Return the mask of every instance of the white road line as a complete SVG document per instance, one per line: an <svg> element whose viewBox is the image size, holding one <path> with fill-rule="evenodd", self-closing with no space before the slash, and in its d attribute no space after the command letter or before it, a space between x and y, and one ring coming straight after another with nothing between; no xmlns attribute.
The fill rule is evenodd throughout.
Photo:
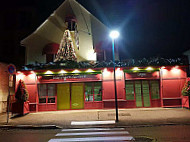
<svg viewBox="0 0 190 142"><path fill-rule="evenodd" d="M71 125L93 125L106 124L115 124L115 120L110 120L112 121L73 121L72 120Z"/></svg>
<svg viewBox="0 0 190 142"><path fill-rule="evenodd" d="M115 132L90 132L76 133L59 133L54 136L80 136L95 135L117 135L126 134L130 134L126 131L118 131L120 132L117 131Z"/></svg>
<svg viewBox="0 0 190 142"><path fill-rule="evenodd" d="M64 142L64 141L68 142L83 141L120 141L125 140L130 141L134 139L132 136L122 136L118 137L119 136L115 137L92 137L78 138L67 138L53 139L52 139L47 142Z"/></svg>
<svg viewBox="0 0 190 142"><path fill-rule="evenodd" d="M62 132L66 132L79 131L112 131L121 130L125 130L125 128L89 128L81 129L83 128L79 129L81 128L77 129L62 129Z"/></svg>

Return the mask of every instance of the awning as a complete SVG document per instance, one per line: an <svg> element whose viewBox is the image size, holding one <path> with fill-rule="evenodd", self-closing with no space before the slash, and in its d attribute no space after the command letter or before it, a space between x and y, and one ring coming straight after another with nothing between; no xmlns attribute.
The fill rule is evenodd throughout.
<svg viewBox="0 0 190 142"><path fill-rule="evenodd" d="M59 48L59 44L55 43L50 43L48 44L43 48L42 55L47 54L57 54L57 52Z"/></svg>

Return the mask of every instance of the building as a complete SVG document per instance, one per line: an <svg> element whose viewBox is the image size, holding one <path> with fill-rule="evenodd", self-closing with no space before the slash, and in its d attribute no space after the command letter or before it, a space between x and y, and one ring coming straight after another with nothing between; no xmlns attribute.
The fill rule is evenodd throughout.
<svg viewBox="0 0 190 142"><path fill-rule="evenodd" d="M10 90L10 95L14 95L14 90L15 86L13 82L16 80L13 81L13 76L10 77L10 81L9 79L8 66L8 64L0 62L0 113L6 112L7 110L7 102L9 91ZM9 87L10 85L10 88Z"/></svg>
<svg viewBox="0 0 190 142"><path fill-rule="evenodd" d="M53 62L56 58L55 56L63 44L65 36L68 36L72 49L74 53L77 58L77 62L82 61L89 61L104 60L110 57L106 57L105 47L106 45L106 41L105 37L109 36L109 29L90 13L82 6L74 0L65 0L61 6L55 10L47 20L30 35L21 41L21 44L26 47L26 64L41 63ZM118 55L118 52L115 54ZM118 59L118 56L115 58Z"/></svg>
<svg viewBox="0 0 190 142"><path fill-rule="evenodd" d="M113 62L105 62L109 57L110 52L107 50L106 46L111 47L105 37L107 37L109 29L106 27L83 7L74 0L66 0L36 31L20 42L22 45L26 47L26 66L16 74L16 79L17 85L19 80L23 80L29 93L29 97L30 111L70 110L71 109L94 109L115 108L115 100L113 74ZM118 104L119 108L163 107L189 107L189 101L187 96L185 97L181 95L181 91L187 78L186 67L187 64L180 59L154 59L150 60L143 60L141 61L129 60L125 62L118 62L116 66L116 76L118 100ZM116 50L116 59L118 59L118 54Z"/></svg>
<svg viewBox="0 0 190 142"><path fill-rule="evenodd" d="M54 63L54 65L49 65L45 64L44 67L38 66L28 66L27 70L24 70L17 73L17 81L23 80L29 93L30 109L32 111L64 110L77 109L97 109L114 108L115 104L113 74L113 68L108 65L103 67L98 66L93 68L85 68L81 66L76 68L71 68L66 65L72 63ZM151 67L149 66L137 67L127 66L124 63L125 67L117 67L116 70L117 90L118 98L118 104L119 108L128 108L151 107L188 107L188 97L181 96L181 91L187 78L186 70L186 66L180 65L155 66Z"/></svg>

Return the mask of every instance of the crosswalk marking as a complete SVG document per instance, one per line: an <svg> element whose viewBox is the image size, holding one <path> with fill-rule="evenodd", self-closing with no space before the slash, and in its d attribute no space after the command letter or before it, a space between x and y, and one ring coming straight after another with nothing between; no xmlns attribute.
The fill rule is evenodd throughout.
<svg viewBox="0 0 190 142"><path fill-rule="evenodd" d="M115 130L113 131L122 130L126 130L123 128L87 128L81 129L83 128L79 129L81 128L77 129L62 129L62 132L66 132L79 131L102 131Z"/></svg>
<svg viewBox="0 0 190 142"><path fill-rule="evenodd" d="M51 142L64 142L64 141L68 142L83 141L92 141L90 142L95 141L122 141L126 140L124 141L129 141L133 140L133 137L131 136L121 136L119 137L92 137L78 138L66 138L52 139L48 141Z"/></svg>
<svg viewBox="0 0 190 142"><path fill-rule="evenodd" d="M87 141L85 142L102 141L131 141L135 139L133 137L129 135L129 132L124 129L126 128L74 128L72 129L62 129L61 133L57 133L54 138L51 139L47 142L74 142L79 141L77 142L82 142Z"/></svg>
<svg viewBox="0 0 190 142"><path fill-rule="evenodd" d="M102 124L100 125L105 124L115 124L115 120L112 120L108 121L73 121L72 120L71 125L99 125Z"/></svg>
<svg viewBox="0 0 190 142"><path fill-rule="evenodd" d="M130 134L126 131L121 131L117 132L89 132L83 133L85 132L81 133L59 133L54 136L78 136L85 135L83 136L90 135L117 135L126 134Z"/></svg>

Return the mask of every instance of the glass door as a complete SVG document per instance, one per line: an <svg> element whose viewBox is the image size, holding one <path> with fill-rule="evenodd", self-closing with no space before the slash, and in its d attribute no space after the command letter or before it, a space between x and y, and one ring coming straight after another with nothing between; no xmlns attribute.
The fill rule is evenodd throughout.
<svg viewBox="0 0 190 142"><path fill-rule="evenodd" d="M142 107L143 106L142 101L142 96L141 85L141 81L135 81L135 90L136 104L137 107Z"/></svg>
<svg viewBox="0 0 190 142"><path fill-rule="evenodd" d="M142 81L138 80L140 81L135 81L135 93L136 103L136 107L149 107L151 106L150 97L149 85L149 81L144 80Z"/></svg>
<svg viewBox="0 0 190 142"><path fill-rule="evenodd" d="M142 91L143 103L144 107L150 107L151 106L150 101L150 97L149 86L149 82L147 81L142 81Z"/></svg>

